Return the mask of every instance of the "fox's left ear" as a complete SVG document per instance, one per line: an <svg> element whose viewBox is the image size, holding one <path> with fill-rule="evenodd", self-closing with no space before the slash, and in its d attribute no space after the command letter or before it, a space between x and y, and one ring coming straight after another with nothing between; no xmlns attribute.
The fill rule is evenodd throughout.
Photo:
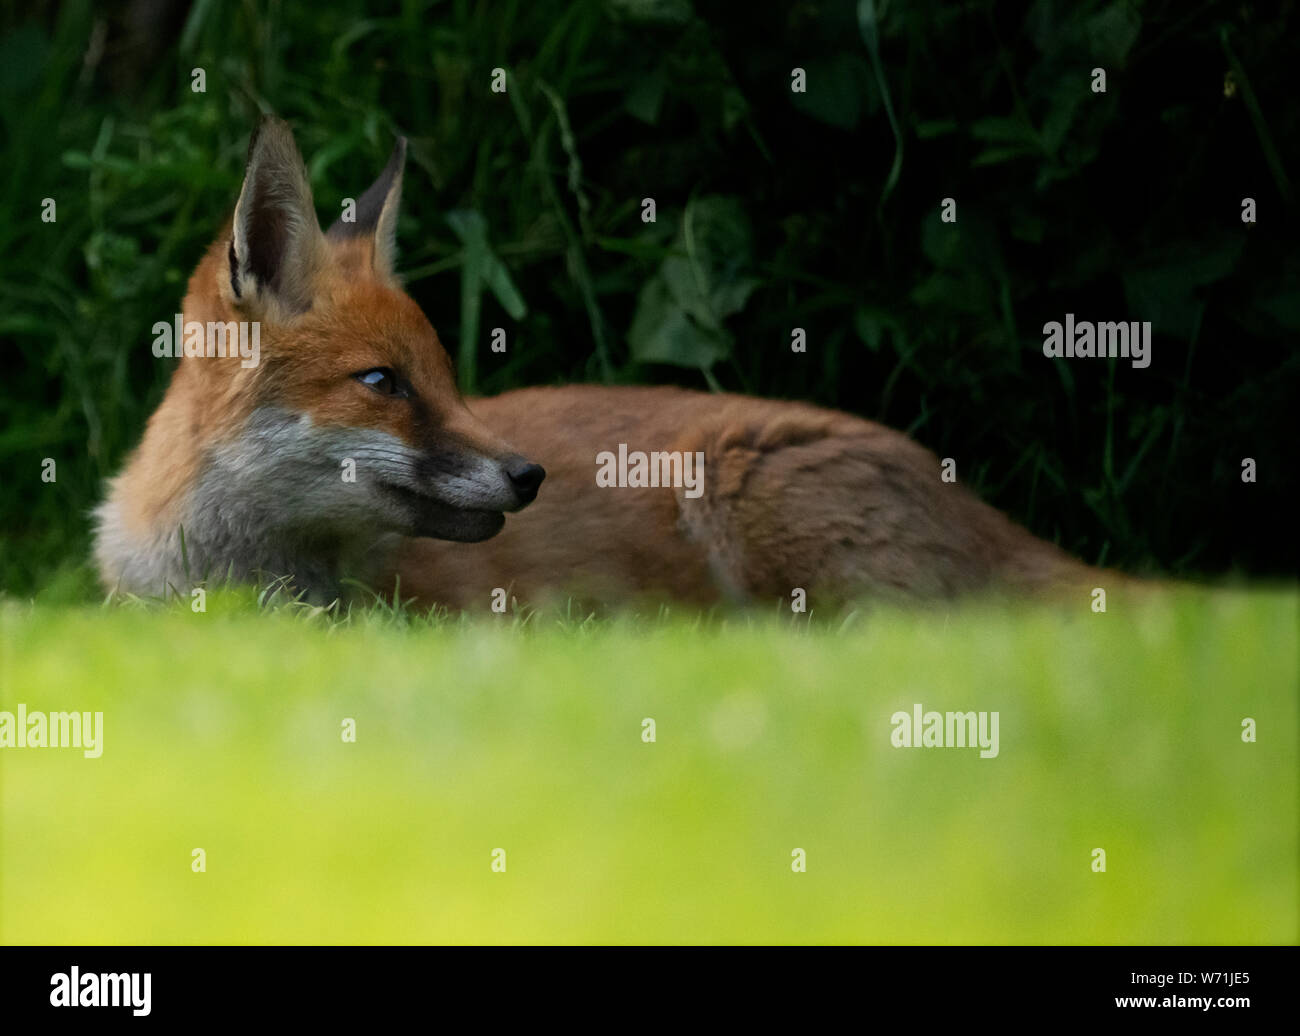
<svg viewBox="0 0 1300 1036"><path fill-rule="evenodd" d="M374 269L381 277L391 277L394 273L396 245L395 236L407 147L406 137L398 137L388 162L382 173L355 203L355 221L345 222L341 217L333 223L327 232L328 238L340 240L374 235Z"/></svg>

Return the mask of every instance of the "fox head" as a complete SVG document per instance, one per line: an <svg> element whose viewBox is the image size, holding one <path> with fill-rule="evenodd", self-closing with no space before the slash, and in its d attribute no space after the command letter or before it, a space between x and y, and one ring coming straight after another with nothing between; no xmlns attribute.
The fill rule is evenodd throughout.
<svg viewBox="0 0 1300 1036"><path fill-rule="evenodd" d="M320 230L304 163L286 123L268 116L250 140L246 173L233 215L192 277L184 304L185 325L251 325L257 330L257 363L186 353L134 459L100 512L98 553L102 575L109 586L174 579L174 565L150 563L149 552L165 551L171 529L183 528L193 563L222 573L309 567L308 554L352 549L387 534L476 542L499 532L505 515L532 502L546 472L497 438L471 414L457 388L450 360L419 306L406 294L394 273L394 241L407 142L400 138L381 176L356 200L355 219Z"/></svg>

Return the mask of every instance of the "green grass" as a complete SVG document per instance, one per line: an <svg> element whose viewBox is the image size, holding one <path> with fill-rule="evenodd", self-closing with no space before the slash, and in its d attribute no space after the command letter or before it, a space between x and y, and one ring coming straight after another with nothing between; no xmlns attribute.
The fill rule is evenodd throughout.
<svg viewBox="0 0 1300 1036"><path fill-rule="evenodd" d="M0 708L102 710L105 752L94 761L73 750L0 749L0 941L7 943L553 942L1290 943L1297 941L1297 592L1162 592L1138 609L1112 597L1109 612L989 607L861 614L839 624L740 616L563 621L547 615L428 622L379 608L340 618L212 595L204 615L173 607L56 609L0 605ZM890 715L917 702L929 709L1000 711L1000 754L890 747ZM1241 742L1241 719L1258 721L1258 742ZM342 718L356 718L357 743L340 740ZM791 872L793 848L807 850L807 873ZM191 872L192 848L206 849L207 872ZM1094 847L1107 850L1106 874L1090 870ZM490 853L507 849L507 872L490 870ZM655 718L657 741L641 741L642 718Z"/></svg>

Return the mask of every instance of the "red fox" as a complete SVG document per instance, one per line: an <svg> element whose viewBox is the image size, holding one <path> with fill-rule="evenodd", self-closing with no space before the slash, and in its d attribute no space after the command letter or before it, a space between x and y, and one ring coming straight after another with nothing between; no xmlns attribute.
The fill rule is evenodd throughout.
<svg viewBox="0 0 1300 1036"><path fill-rule="evenodd" d="M650 597L696 603L806 598L830 601L883 595L926 598L1000 587L1015 592L1074 584L1092 571L944 478L938 458L900 433L856 417L803 404L667 388L577 386L522 389L488 399L463 400L436 332L394 273L394 235L407 145L400 138L383 173L356 202L355 220L320 230L303 161L287 124L268 116L252 136L244 182L232 216L197 267L184 300L185 352L138 448L98 511L96 554L104 587L148 596L184 590L200 579L245 581L286 575L312 599L333 600L353 581L431 605L483 607L505 594L530 604L557 594L610 603ZM260 353L251 364L190 342L191 323L236 335L238 325L253 324Z"/></svg>

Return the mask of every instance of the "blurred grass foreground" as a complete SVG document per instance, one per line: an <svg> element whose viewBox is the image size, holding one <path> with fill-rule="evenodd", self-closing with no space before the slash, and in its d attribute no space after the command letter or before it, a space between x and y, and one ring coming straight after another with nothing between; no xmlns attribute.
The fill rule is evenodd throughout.
<svg viewBox="0 0 1300 1036"><path fill-rule="evenodd" d="M1297 940L1297 593L1164 592L1137 611L1115 602L1108 613L980 607L929 613L878 612L836 625L790 627L774 618L522 623L507 617L423 624L379 610L328 623L211 599L209 610L1 608L0 709L103 711L101 757L72 748L0 748L0 938L6 943L859 943L1291 943ZM1000 713L1000 750L893 747L891 715L914 707ZM1254 720L1257 741L1243 740L1243 720Z"/></svg>

